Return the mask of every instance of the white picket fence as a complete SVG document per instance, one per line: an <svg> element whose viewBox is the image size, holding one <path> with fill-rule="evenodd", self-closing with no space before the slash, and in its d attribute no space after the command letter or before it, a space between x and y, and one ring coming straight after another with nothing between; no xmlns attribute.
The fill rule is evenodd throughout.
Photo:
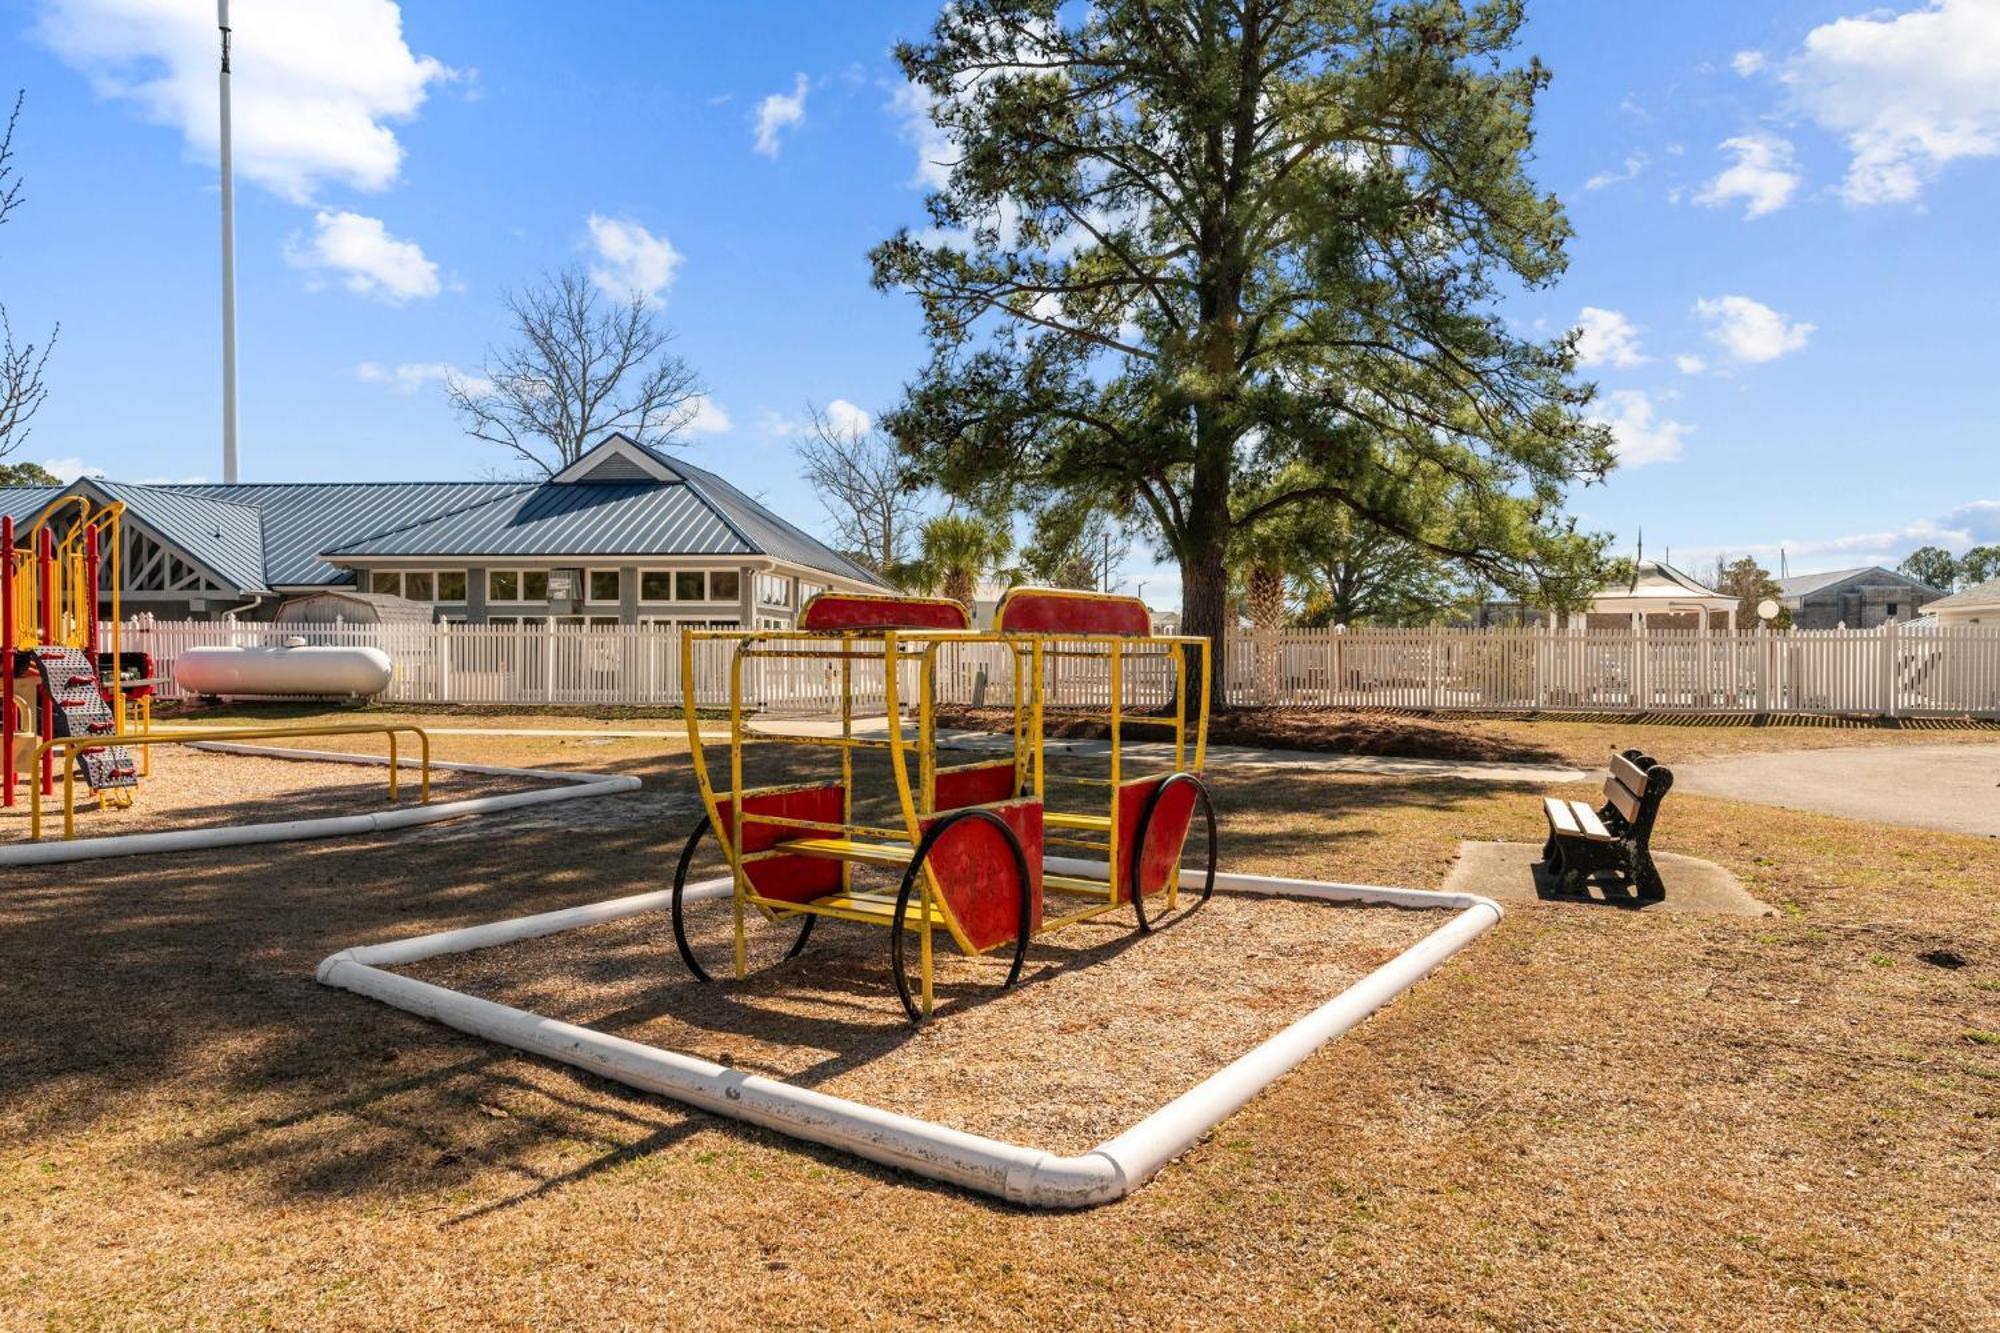
<svg viewBox="0 0 2000 1333"><path fill-rule="evenodd" d="M1287 631L1275 638L1276 670L1260 672L1254 636L1233 635L1227 656L1227 693L1232 703L1472 711L1529 710L1588 712L1818 713L2000 717L2000 627L1891 627L1886 629L1741 633L1418 629ZM125 647L152 653L158 674L170 677L177 654L194 646L276 644L296 635L310 644L376 645L396 664L387 700L404 703L674 705L682 703L679 633L655 627L266 625L241 623L158 622L124 627ZM840 663L764 657L745 662L741 700L748 709L795 714L837 713L843 688ZM999 702L1011 687L1011 654L995 644L950 647L939 654L938 695L946 703ZM1104 663L1079 656L1056 656L1051 663L1051 704L1101 709L1110 693ZM1171 673L1160 649L1130 652L1123 669L1123 702L1132 709L1171 703ZM727 705L729 644L697 643L696 698L704 706ZM885 699L880 665L856 660L847 669L857 712L879 711ZM898 686L905 701L917 694L916 668L906 664Z"/></svg>

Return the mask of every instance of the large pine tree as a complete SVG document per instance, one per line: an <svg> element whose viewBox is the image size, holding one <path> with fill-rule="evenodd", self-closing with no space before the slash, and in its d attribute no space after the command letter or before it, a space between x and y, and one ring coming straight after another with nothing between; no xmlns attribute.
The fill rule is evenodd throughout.
<svg viewBox="0 0 2000 1333"><path fill-rule="evenodd" d="M1100 0L1082 11L1054 0L954 0L925 42L898 47L898 61L927 101L944 157L925 232L901 232L873 252L875 282L920 298L931 358L886 424L924 471L956 494L1027 502L1079 495L1137 517L1181 565L1186 629L1216 636L1224 624L1233 533L1294 506L1335 505L1526 597L1567 603L1593 581L1601 546L1560 516L1565 488L1612 465L1608 434L1582 415L1591 390L1572 381L1573 340L1537 341L1501 319L1501 297L1555 281L1569 231L1560 206L1529 180L1532 106L1547 77L1540 64L1512 62L1521 4L1409 0Z"/></svg>

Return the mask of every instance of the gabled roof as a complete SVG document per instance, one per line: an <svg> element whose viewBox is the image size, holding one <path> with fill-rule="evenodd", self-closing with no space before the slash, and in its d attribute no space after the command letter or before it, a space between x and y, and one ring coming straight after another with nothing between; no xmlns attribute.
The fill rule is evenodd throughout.
<svg viewBox="0 0 2000 1333"><path fill-rule="evenodd" d="M76 492L95 492L95 499L124 502L128 515L199 563L226 585L244 592L265 592L261 516L255 506L174 492L174 488L120 483L89 476L63 486L14 487L0 488L0 511L14 517L17 526L32 520L58 497Z"/></svg>
<svg viewBox="0 0 2000 1333"><path fill-rule="evenodd" d="M1977 609L1991 606L2000 607L2000 578L1994 578L1961 590L1951 595L1929 603L1923 608L1926 614L1942 611Z"/></svg>
<svg viewBox="0 0 2000 1333"><path fill-rule="evenodd" d="M430 520L533 489L533 482L407 482L215 484L148 487L142 489L232 502L253 507L262 515L263 581L270 587L337 585L351 581L352 574L319 558L322 552L342 541Z"/></svg>
<svg viewBox="0 0 2000 1333"><path fill-rule="evenodd" d="M517 489L448 511L381 528L323 550L332 558L424 556L509 556L603 558L650 555L760 555L880 587L881 579L785 520L723 478L675 457L613 434L549 482L517 484ZM649 464L645 480L600 480L607 462Z"/></svg>
<svg viewBox="0 0 2000 1333"><path fill-rule="evenodd" d="M1659 604L1650 609L1660 610L1670 603L1714 602L1717 609L1735 605L1736 598L1707 587L1683 571L1662 561L1640 561L1634 567L1632 576L1626 583L1614 583L1598 590L1593 599L1593 607L1600 610L1610 604L1637 604L1635 609L1648 609L1645 604Z"/></svg>
<svg viewBox="0 0 2000 1333"><path fill-rule="evenodd" d="M1782 596L1788 599L1797 600L1829 589L1863 576L1875 575L1894 583L1935 592L1939 591L1917 579L1897 571L1875 565L1793 576L1776 580Z"/></svg>
<svg viewBox="0 0 2000 1333"><path fill-rule="evenodd" d="M212 499L156 487L91 479L85 482L113 500L125 502L129 514L203 564L229 584L244 591L262 591L267 589L261 512L256 507L233 500Z"/></svg>

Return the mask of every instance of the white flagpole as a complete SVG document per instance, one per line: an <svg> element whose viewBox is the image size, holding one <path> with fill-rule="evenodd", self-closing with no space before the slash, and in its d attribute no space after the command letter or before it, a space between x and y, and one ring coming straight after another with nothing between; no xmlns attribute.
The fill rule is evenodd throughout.
<svg viewBox="0 0 2000 1333"><path fill-rule="evenodd" d="M223 481L232 484L238 481L235 276L233 208L233 174L231 132L231 88L229 0L218 0L218 24L221 35L221 58L219 79L221 202L223 386Z"/></svg>

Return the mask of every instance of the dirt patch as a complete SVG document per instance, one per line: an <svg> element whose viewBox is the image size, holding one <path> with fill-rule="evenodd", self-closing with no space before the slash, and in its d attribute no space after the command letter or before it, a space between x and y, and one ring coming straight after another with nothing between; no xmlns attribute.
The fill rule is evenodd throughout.
<svg viewBox="0 0 2000 1333"><path fill-rule="evenodd" d="M1079 1153L1121 1131L1443 925L1449 913L1218 893L1205 906L1187 904L1141 937L1126 912L1076 924L1036 940L1017 988L1003 991L1006 957L965 958L945 944L937 956L937 1013L928 1025L912 1027L896 998L887 957L888 932L859 924L819 920L801 957L781 962L782 947L765 950L772 963L745 983L701 984L681 970L665 915L651 914L494 949L433 960L402 970L434 984L948 1126L1062 1153ZM731 937L728 903L716 900L693 912L692 947L722 976ZM759 922L755 929L789 944L798 927Z"/></svg>

